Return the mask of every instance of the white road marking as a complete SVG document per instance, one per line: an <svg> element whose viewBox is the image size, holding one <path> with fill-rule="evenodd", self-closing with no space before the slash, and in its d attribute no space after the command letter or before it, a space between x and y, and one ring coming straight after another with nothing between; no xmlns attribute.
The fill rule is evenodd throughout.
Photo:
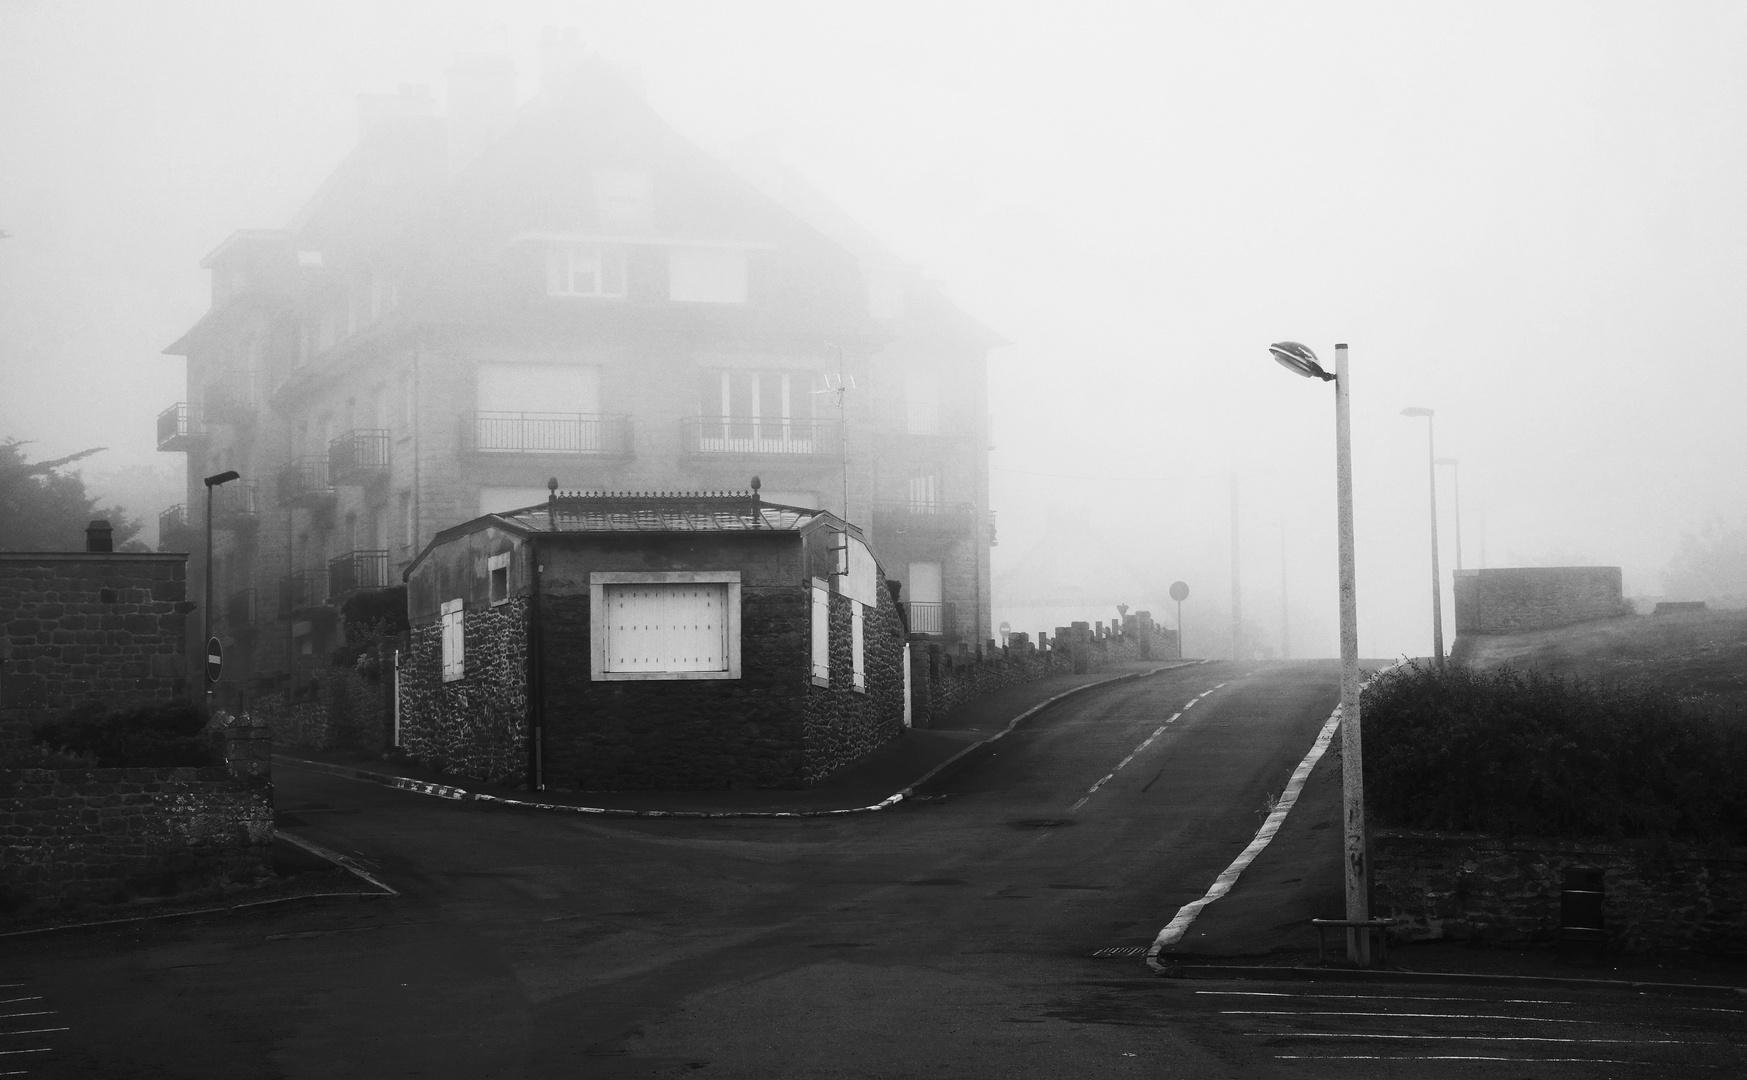
<svg viewBox="0 0 1747 1080"><path fill-rule="evenodd" d="M1069 812L1075 811L1084 805L1089 799L1095 793L1163 733L1169 725L1183 714L1179 711L1168 718L1108 773L1089 788L1084 796L1069 807ZM1194 701L1183 707L1188 708Z"/></svg>
<svg viewBox="0 0 1747 1080"><path fill-rule="evenodd" d="M1435 1019L1491 1020L1506 1020L1536 1023L1563 1023L1567 1024L1612 1025L1612 1021L1528 1017L1499 1014L1470 1014L1367 1012L1328 1010L1322 1011L1251 1010L1221 1010L1222 1015L1349 1017L1373 1017Z"/></svg>
<svg viewBox="0 0 1747 1080"><path fill-rule="evenodd" d="M1201 995L1355 1000L1426 1001L1463 1001L1474 1002L1547 1005L1578 1005L1580 1002L1546 999L1494 999L1466 997L1387 995L1298 994L1283 992L1232 991L1211 991L1199 990L1194 993Z"/></svg>
<svg viewBox="0 0 1747 1080"><path fill-rule="evenodd" d="M1556 1063L1615 1064L1624 1065L1654 1065L1666 1063L1641 1060L1582 1058L1520 1057L1469 1055L1285 1055L1274 1055L1279 1060L1421 1061L1466 1061ZM1717 1065L1702 1065L1707 1068L1717 1068Z"/></svg>
<svg viewBox="0 0 1747 1080"><path fill-rule="evenodd" d="M1478 1041L1493 1042L1536 1042L1570 1044L1683 1045L1688 1044L1683 1040L1671 1039L1649 1040L1617 1039L1593 1039L1523 1036L1385 1034L1381 1033L1283 1031L1277 1029L1268 1031L1255 1031L1248 1034L1270 1037L1313 1038L1332 1038L1366 1040Z"/></svg>
<svg viewBox="0 0 1747 1080"><path fill-rule="evenodd" d="M11 1018L17 1018L31 1016L54 1015L58 1012L54 1010L42 1010L40 1011L22 1012L7 1014L0 1014L0 1019Z"/></svg>
<svg viewBox="0 0 1747 1080"><path fill-rule="evenodd" d="M0 1036L7 1036L44 1033L57 1032L71 1030L68 1026L59 1027L0 1032ZM23 1052L21 1051L8 1051L11 1052Z"/></svg>
<svg viewBox="0 0 1747 1080"><path fill-rule="evenodd" d="M53 1048L48 1047L34 1048L11 1050L0 1050L0 1055L26 1054L30 1053L47 1052Z"/></svg>
<svg viewBox="0 0 1747 1080"><path fill-rule="evenodd" d="M355 860L314 843L289 832L277 829L275 836L286 840L316 856L339 865L355 876L376 887L391 896L400 896L399 892L378 879L362 868Z"/></svg>

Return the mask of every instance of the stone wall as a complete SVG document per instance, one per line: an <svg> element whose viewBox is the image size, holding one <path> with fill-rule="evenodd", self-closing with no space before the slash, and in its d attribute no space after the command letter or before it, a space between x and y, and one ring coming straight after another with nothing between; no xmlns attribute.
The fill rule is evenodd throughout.
<svg viewBox="0 0 1747 1080"><path fill-rule="evenodd" d="M882 574L878 579L878 604L863 615L865 693L853 690L852 611L854 600L838 594L830 595L830 686L810 685L807 691L802 780L809 787L903 732L903 684L907 650L902 624Z"/></svg>
<svg viewBox="0 0 1747 1080"><path fill-rule="evenodd" d="M1453 579L1457 634L1507 634L1554 628L1593 619L1610 618L1630 613L1631 607L1623 597L1620 567L1551 567L1547 568L1502 568L1458 571Z"/></svg>
<svg viewBox="0 0 1747 1080"><path fill-rule="evenodd" d="M297 696L281 691L252 699L248 711L270 727L275 745L328 750L338 748L374 758L391 747L393 732L393 673L390 661L383 664L374 679L353 668L330 668L300 682Z"/></svg>
<svg viewBox="0 0 1747 1080"><path fill-rule="evenodd" d="M1044 635L1034 644L1025 633L1010 634L1008 645L995 649L971 649L963 643L950 652L935 644L912 649L912 706L914 726L927 727L964 703L1004 687L1062 674L1100 672L1119 662L1176 658L1174 635L1153 623L1148 613L1128 614L1121 625L1075 623L1068 627L1058 627L1053 640Z"/></svg>
<svg viewBox="0 0 1747 1080"><path fill-rule="evenodd" d="M1605 871L1604 924L1611 946L1625 950L1687 950L1718 954L1747 954L1747 850L1701 851L1678 846L1667 848L1554 840L1519 839L1382 829L1372 834L1373 910L1377 917L1401 920L1393 935L1407 940L1462 939L1498 942L1557 941L1562 881L1568 867L1599 866Z"/></svg>
<svg viewBox="0 0 1747 1080"><path fill-rule="evenodd" d="M166 701L182 695L186 689L186 554L58 552L54 553L0 553L0 758L25 747L32 724L93 700L117 706L144 701Z"/></svg>
<svg viewBox="0 0 1747 1080"><path fill-rule="evenodd" d="M269 767L270 741L263 726L239 719L225 726L227 765L203 768L29 769L0 771L0 915L28 906L47 908L116 901L254 881L272 873L273 797Z"/></svg>
<svg viewBox="0 0 1747 1080"><path fill-rule="evenodd" d="M438 769L511 786L524 786L528 781L530 762L527 683L529 602L526 598L514 598L494 606L469 606L464 613L463 679L445 683L442 678L441 622L414 626L402 663L400 748L414 760Z"/></svg>

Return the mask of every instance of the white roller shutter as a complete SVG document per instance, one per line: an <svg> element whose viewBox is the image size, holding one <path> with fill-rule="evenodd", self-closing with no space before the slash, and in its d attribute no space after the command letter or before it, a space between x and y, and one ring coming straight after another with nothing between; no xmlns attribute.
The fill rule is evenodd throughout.
<svg viewBox="0 0 1747 1080"><path fill-rule="evenodd" d="M727 585L714 583L608 584L603 591L606 605L605 661L608 672L728 671Z"/></svg>
<svg viewBox="0 0 1747 1080"><path fill-rule="evenodd" d="M480 412L598 414L600 410L598 368L576 364L500 363L483 363L477 369L477 407Z"/></svg>

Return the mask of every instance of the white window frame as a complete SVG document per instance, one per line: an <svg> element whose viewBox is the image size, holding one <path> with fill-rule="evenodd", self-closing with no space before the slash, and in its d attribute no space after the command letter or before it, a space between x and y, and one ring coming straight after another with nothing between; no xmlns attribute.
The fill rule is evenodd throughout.
<svg viewBox="0 0 1747 1080"><path fill-rule="evenodd" d="M628 263L625 246L616 244L580 242L555 244L549 249L547 287L548 296L623 298L627 295ZM592 274L593 288L577 288L578 272ZM616 279L616 283L609 283L609 270Z"/></svg>
<svg viewBox="0 0 1747 1080"><path fill-rule="evenodd" d="M510 553L506 552L488 557L488 594L491 606L495 607L507 604L509 599L509 585L508 576ZM501 590L499 589L499 572L503 574Z"/></svg>
<svg viewBox="0 0 1747 1080"><path fill-rule="evenodd" d="M852 689L859 693L867 693L865 645L865 605L858 601L851 601L851 641L852 667Z"/></svg>
<svg viewBox="0 0 1747 1080"><path fill-rule="evenodd" d="M445 683L462 680L465 675L465 605L463 599L458 598L443 602L441 606L441 644L442 678Z"/></svg>
<svg viewBox="0 0 1747 1080"><path fill-rule="evenodd" d="M829 651L830 591L826 579L814 577L811 582L811 680L813 685L829 688L830 683L830 655Z"/></svg>
<svg viewBox="0 0 1747 1080"><path fill-rule="evenodd" d="M672 572L591 572L589 576L590 602L590 655L591 681L714 680L737 680L741 678L741 575L740 571L676 571ZM622 584L726 584L726 630L725 647L727 670L709 671L609 671L607 658L608 616L605 587Z"/></svg>

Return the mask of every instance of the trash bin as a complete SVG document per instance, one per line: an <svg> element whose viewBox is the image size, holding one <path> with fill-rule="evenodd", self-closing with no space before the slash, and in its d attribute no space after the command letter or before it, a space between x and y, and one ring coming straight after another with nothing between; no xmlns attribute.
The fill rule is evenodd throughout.
<svg viewBox="0 0 1747 1080"><path fill-rule="evenodd" d="M1591 866L1571 866L1564 873L1560 898L1559 955L1562 960L1601 962L1606 939L1604 920L1605 876L1603 868Z"/></svg>

